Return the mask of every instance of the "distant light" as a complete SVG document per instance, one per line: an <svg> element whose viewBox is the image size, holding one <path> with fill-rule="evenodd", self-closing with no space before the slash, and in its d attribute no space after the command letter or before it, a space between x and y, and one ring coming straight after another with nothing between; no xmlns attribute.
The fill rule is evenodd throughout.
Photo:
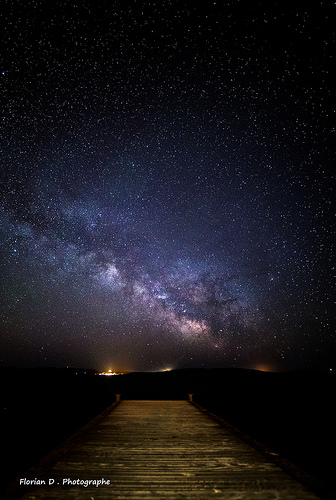
<svg viewBox="0 0 336 500"><path fill-rule="evenodd" d="M100 372L99 375L104 376L113 376L117 374L114 371L113 373L111 369L106 372Z"/></svg>
<svg viewBox="0 0 336 500"><path fill-rule="evenodd" d="M108 371L104 371L99 373L97 373L97 375L102 376L108 376L123 375L128 372L118 372L112 371L110 368Z"/></svg>
<svg viewBox="0 0 336 500"><path fill-rule="evenodd" d="M272 372L273 370L271 366L266 364L260 364L258 365L257 365L253 368L256 370L264 372Z"/></svg>

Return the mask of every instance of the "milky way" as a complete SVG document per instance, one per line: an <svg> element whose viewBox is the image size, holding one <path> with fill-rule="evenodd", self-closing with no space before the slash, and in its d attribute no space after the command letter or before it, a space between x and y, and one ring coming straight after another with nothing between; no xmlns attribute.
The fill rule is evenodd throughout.
<svg viewBox="0 0 336 500"><path fill-rule="evenodd" d="M334 85L330 74L335 62L335 3L322 0L314 5L278 2L96 1L14 1L2 5L0 86L1 104L1 364L20 366L70 366L123 370L158 370L167 368L228 366L282 370L306 367L331 368L335 358L335 173Z"/></svg>

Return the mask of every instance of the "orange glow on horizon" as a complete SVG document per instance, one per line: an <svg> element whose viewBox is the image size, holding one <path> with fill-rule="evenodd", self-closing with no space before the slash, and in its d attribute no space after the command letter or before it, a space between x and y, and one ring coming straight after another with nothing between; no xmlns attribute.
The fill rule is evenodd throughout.
<svg viewBox="0 0 336 500"><path fill-rule="evenodd" d="M267 372L273 372L274 370L270 365L264 364L259 364L252 368L258 371Z"/></svg>
<svg viewBox="0 0 336 500"><path fill-rule="evenodd" d="M100 374L98 375L109 376L113 376L117 374L114 372L112 372L111 368L110 370L98 373Z"/></svg>

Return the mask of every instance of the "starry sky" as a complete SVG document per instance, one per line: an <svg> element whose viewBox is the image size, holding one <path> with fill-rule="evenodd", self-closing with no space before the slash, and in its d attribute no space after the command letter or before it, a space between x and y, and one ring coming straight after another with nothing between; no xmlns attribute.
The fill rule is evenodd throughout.
<svg viewBox="0 0 336 500"><path fill-rule="evenodd" d="M334 1L160 0L5 0L1 3L0 32L1 265L0 366L70 366L103 369L147 371L191 367L233 367L281 370L309 368L326 369L335 364L335 82L331 75L335 60L336 5Z"/></svg>

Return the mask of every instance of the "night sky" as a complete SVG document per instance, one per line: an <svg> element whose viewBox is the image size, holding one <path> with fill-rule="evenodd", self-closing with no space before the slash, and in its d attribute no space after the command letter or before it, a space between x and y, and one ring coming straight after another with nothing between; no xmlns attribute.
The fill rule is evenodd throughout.
<svg viewBox="0 0 336 500"><path fill-rule="evenodd" d="M281 370L310 368L328 369L335 365L335 80L330 76L335 65L336 6L334 1L289 2L279 1L93 0L2 0L0 13L1 283L0 336L0 366L66 366L125 371L193 367L233 367Z"/></svg>

